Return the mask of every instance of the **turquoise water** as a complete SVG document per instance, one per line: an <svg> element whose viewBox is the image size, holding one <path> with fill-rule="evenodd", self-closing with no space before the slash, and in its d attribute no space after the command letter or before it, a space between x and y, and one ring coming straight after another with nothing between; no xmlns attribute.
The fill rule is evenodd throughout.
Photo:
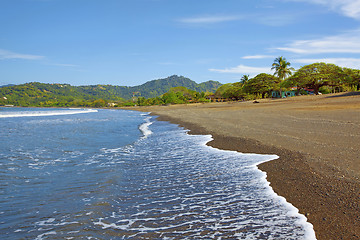
<svg viewBox="0 0 360 240"><path fill-rule="evenodd" d="M266 174L255 168L258 163L276 158L272 155L243 154L235 152L218 150L205 145L212 136L187 135L187 131L175 125L158 121L149 115L131 111L111 110L0 108L0 147L0 234L3 239L315 239L312 225L306 222L306 218L282 198L274 194L265 178Z"/></svg>

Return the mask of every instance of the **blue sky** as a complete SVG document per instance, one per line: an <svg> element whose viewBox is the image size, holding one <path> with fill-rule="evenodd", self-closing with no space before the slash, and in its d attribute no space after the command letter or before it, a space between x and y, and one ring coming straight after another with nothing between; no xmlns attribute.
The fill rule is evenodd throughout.
<svg viewBox="0 0 360 240"><path fill-rule="evenodd" d="M226 83L239 81L242 75L247 74L254 76L262 72L271 73L271 65L276 57L283 56L296 68L315 62L322 61L353 68L360 68L360 0L120 0L0 0L0 85L9 84L18 84L35 81L47 83L68 83L74 85L107 84L129 86L138 85L150 80L166 77L175 74L185 76L199 83L205 81L214 80Z"/></svg>

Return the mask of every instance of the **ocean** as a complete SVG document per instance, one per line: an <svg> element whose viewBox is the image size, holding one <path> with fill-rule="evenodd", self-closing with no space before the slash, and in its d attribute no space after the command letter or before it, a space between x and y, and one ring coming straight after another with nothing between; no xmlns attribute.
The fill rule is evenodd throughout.
<svg viewBox="0 0 360 240"><path fill-rule="evenodd" d="M257 168L256 164L278 158L274 155L244 154L236 152L220 150L205 145L212 139L210 135L189 135L187 130L173 124L156 120L154 116L134 111L114 110L23 108L0 108L0 239L315 239L313 227L299 211L283 198L275 194L266 180L266 174Z"/></svg>

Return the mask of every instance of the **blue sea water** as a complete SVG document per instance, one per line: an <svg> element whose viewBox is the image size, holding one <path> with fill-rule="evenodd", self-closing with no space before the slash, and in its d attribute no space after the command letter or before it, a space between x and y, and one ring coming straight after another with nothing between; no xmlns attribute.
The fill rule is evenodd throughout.
<svg viewBox="0 0 360 240"><path fill-rule="evenodd" d="M157 121L155 117L133 111L113 110L0 108L0 239L316 239L311 223L283 198L276 195L269 186L265 174L257 169L256 164L277 158L273 155L242 154L237 152L219 150L205 145L212 136L188 135L186 130L170 123Z"/></svg>

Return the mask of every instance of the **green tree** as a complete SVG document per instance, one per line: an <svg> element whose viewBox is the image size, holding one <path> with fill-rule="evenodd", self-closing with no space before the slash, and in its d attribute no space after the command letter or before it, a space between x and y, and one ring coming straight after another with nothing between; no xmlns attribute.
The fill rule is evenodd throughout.
<svg viewBox="0 0 360 240"><path fill-rule="evenodd" d="M106 106L106 102L102 99L98 99L94 101L93 104L94 107L105 107Z"/></svg>
<svg viewBox="0 0 360 240"><path fill-rule="evenodd" d="M227 98L238 100L244 99L246 95L245 91L244 93L244 87L243 89L244 84L240 82L235 82L237 83L232 84L232 86L225 91L225 96L226 94Z"/></svg>
<svg viewBox="0 0 360 240"><path fill-rule="evenodd" d="M304 66L297 71L294 76L290 78L291 83L290 81L289 85L297 86L298 88L302 88L306 87L314 89L314 94L318 94L320 87L325 86L338 86L345 79L345 75L343 70L338 66L334 64L329 64L321 62L322 63L315 63L308 65Z"/></svg>
<svg viewBox="0 0 360 240"><path fill-rule="evenodd" d="M249 80L244 86L244 90L246 93L255 94L261 94L262 98L266 98L265 97L266 94L270 95L270 92L275 89L279 82L278 78L272 75L264 73L260 73L262 74L259 74L255 77Z"/></svg>
<svg viewBox="0 0 360 240"><path fill-rule="evenodd" d="M355 88L358 92L360 89L360 71L359 69L343 68L344 73L346 77L344 83L349 86Z"/></svg>
<svg viewBox="0 0 360 240"><path fill-rule="evenodd" d="M138 97L137 100L137 105L141 106L148 105L146 103L146 99L143 97Z"/></svg>
<svg viewBox="0 0 360 240"><path fill-rule="evenodd" d="M233 86L233 84L231 83L226 83L228 84L224 84L218 88L214 94L215 97L218 98L227 98L229 97L225 96L227 90Z"/></svg>
<svg viewBox="0 0 360 240"><path fill-rule="evenodd" d="M198 97L198 93L196 91L188 89L189 88L183 87L174 87L170 89L170 92L175 92L178 98L184 100L189 100L194 99Z"/></svg>
<svg viewBox="0 0 360 240"><path fill-rule="evenodd" d="M240 81L240 83L245 84L249 79L249 75L243 75Z"/></svg>
<svg viewBox="0 0 360 240"><path fill-rule="evenodd" d="M160 97L154 97L156 98L152 98L148 99L148 105L160 105L164 104L164 103Z"/></svg>
<svg viewBox="0 0 360 240"><path fill-rule="evenodd" d="M164 104L175 104L182 103L182 101L180 100L175 92L170 91L162 95L162 102L163 100Z"/></svg>
<svg viewBox="0 0 360 240"><path fill-rule="evenodd" d="M225 84L218 88L216 92L215 93L215 97L220 98L232 99L239 100L244 99L246 95L245 91L244 93L243 85L241 82L237 82L235 83L231 83Z"/></svg>
<svg viewBox="0 0 360 240"><path fill-rule="evenodd" d="M276 71L275 72L274 75L278 77L280 81L282 81L289 76L293 75L292 74L292 71L295 71L295 69L289 66L292 65L283 57L281 56L275 59L271 69Z"/></svg>

